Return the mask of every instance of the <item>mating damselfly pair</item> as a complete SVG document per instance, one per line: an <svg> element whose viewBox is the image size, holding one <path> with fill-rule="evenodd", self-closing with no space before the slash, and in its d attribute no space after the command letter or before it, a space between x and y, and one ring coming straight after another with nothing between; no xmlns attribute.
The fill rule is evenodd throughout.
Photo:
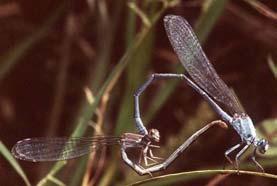
<svg viewBox="0 0 277 186"><path fill-rule="evenodd" d="M264 139L259 139L256 134L255 128L251 119L245 112L234 94L217 74L214 68L205 55L192 29L185 19L179 16L171 15L167 15L164 19L164 23L165 29L171 44L180 61L185 68L189 76L185 74L178 74L158 73L154 74L139 88L135 94L135 106L134 110L135 124L139 134L131 133L124 134L120 137L107 136L72 138L65 138L61 137L55 138L32 138L21 140L13 147L12 151L15 157L21 159L31 161L53 161L69 159L81 156L103 146L118 144L121 146L121 151L122 159L137 172L141 174L149 173L164 169L199 136L209 128L215 124L222 124L229 123L241 138L241 142L225 152L226 159L233 165L233 161L230 159L229 154L238 148L242 147L235 157L235 165L238 170L240 156L251 146L255 147L251 159L260 170L264 171L262 166L255 160L256 152L265 153L268 148L268 142ZM154 129L147 130L141 119L139 105L139 97L152 82L156 79L164 79L166 78L178 78L185 81L205 99L222 119L224 121L215 121L209 124L195 133L188 139L174 152L167 159L160 163L146 168L142 167L140 162L136 163L130 160L127 155L126 149L131 148L141 148L141 156L147 166L148 164L148 159L158 163L159 157L153 156L152 149L159 146L153 145L153 142L159 142L160 136L158 130Z"/></svg>

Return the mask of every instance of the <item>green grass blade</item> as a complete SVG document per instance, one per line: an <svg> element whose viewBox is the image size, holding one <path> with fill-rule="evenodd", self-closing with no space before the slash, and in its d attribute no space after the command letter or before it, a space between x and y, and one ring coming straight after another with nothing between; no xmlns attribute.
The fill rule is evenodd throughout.
<svg viewBox="0 0 277 186"><path fill-rule="evenodd" d="M195 179L204 178L210 177L219 174L232 174L236 175L237 174L237 170L201 170L199 171L195 171L185 172L174 174L170 174L156 177L148 179L131 184L129 185L136 186L142 185L145 186L153 186L160 185L158 186L167 185L171 185L176 183L183 182ZM247 171L240 171L240 175L260 176L261 177L273 179L277 179L277 175L270 174L266 173Z"/></svg>
<svg viewBox="0 0 277 186"><path fill-rule="evenodd" d="M134 92L139 85L142 80L143 77L146 77L145 70L146 66L149 64L151 56L153 42L154 38L152 30L146 37L145 40L139 48L137 53L132 60L132 64L128 66L127 74L128 80L125 91L118 118L116 126L116 130L115 135L119 135L124 131L129 131L133 129L134 129L133 120L132 115L133 117L133 96Z"/></svg>
<svg viewBox="0 0 277 186"><path fill-rule="evenodd" d="M51 176L49 176L48 180L49 178L49 182L50 181L56 185L59 186L65 186L67 185L63 183L63 182L56 178Z"/></svg>
<svg viewBox="0 0 277 186"><path fill-rule="evenodd" d="M144 26L140 32L135 38L133 43L130 47L132 48L130 55L128 55L129 60L133 58L136 53L136 52L141 45L142 45L146 38L148 34L149 34L153 27L160 18L162 14L165 10L171 6L170 2L169 4L165 4L168 6L165 6L159 11L155 13L154 14L151 18L151 25L149 26ZM112 179L116 173L118 163L117 162L119 161L111 161L107 168L107 172L109 172L109 174L105 174L102 178L99 183L100 186L109 185L112 180ZM122 133L122 130L125 129L123 125L126 125L121 123L116 127L115 132L115 134L119 134ZM116 157L116 153L115 151L113 156L118 158L118 155Z"/></svg>
<svg viewBox="0 0 277 186"><path fill-rule="evenodd" d="M128 14L127 17L126 27L125 42L126 49L131 45L134 40L136 31L136 16L135 12L129 10L127 14ZM131 1L131 3L136 3L136 1Z"/></svg>
<svg viewBox="0 0 277 186"><path fill-rule="evenodd" d="M277 65L275 64L271 55L270 56L269 54L267 59L269 67L273 74L276 79L277 77Z"/></svg>
<svg viewBox="0 0 277 186"><path fill-rule="evenodd" d="M145 14L143 10L142 10L133 2L129 2L128 5L128 7L138 15L142 22L146 27L149 27L151 24L150 20L149 20L147 15Z"/></svg>
<svg viewBox="0 0 277 186"><path fill-rule="evenodd" d="M88 159L88 156L84 156L86 157L82 157L78 162L78 164L76 168L75 169L74 175L72 175L72 178L70 180L70 184L67 185L70 186L77 186L81 185L82 181L83 178L86 171Z"/></svg>
<svg viewBox="0 0 277 186"><path fill-rule="evenodd" d="M51 181L51 178L54 177L55 174L60 171L63 167L64 166L66 165L66 161L60 161L56 163L52 168L48 174L42 179L41 179L37 185L37 186L41 186L46 185L48 181Z"/></svg>
<svg viewBox="0 0 277 186"><path fill-rule="evenodd" d="M216 22L222 13L226 4L228 0L217 0L209 1L211 0L206 0L206 6L204 6L203 11L197 22L195 31L200 42L202 43L205 41L213 27Z"/></svg>
<svg viewBox="0 0 277 186"><path fill-rule="evenodd" d="M11 165L14 169L20 176L24 181L27 186L31 186L30 182L21 167L16 160L12 155L10 152L2 142L1 140L0 143L0 151L1 153L5 158Z"/></svg>
<svg viewBox="0 0 277 186"><path fill-rule="evenodd" d="M121 102L120 110L116 126L117 126L115 134L118 135L125 131L129 131L135 128L133 124L132 126L133 121L133 117L129 117L133 115L134 99L133 95L135 91L142 83L147 77L146 74L146 69L150 62L153 53L153 49L155 33L155 29L154 26L147 35L140 47L138 47L137 52L132 59L132 63L127 66L127 81L122 103ZM149 23L145 24L144 27L147 28L151 25L150 21L151 17L155 14L155 10L156 6L142 5L142 9L138 10L145 16L141 17L139 13L133 9L129 9L129 14L127 24L126 46L130 46L134 41L134 37L136 26L136 16L138 16L143 23L143 19L147 19ZM128 4L132 4L132 7L138 8L135 1ZM145 8L145 12L143 12Z"/></svg>
<svg viewBox="0 0 277 186"><path fill-rule="evenodd" d="M116 35L116 31L120 17L124 1L120 0L116 4L113 8L113 14L111 15L108 14L107 6L107 2L105 1L99 1L98 5L99 9L99 16L100 18L98 22L97 20L97 26L98 30L97 31L99 36L97 41L98 47L98 51L99 51L97 56L95 69L93 73L94 74L90 80L92 89L94 91L98 89L103 81L104 78L107 73L107 67L110 61L111 61L111 57L114 41Z"/></svg>

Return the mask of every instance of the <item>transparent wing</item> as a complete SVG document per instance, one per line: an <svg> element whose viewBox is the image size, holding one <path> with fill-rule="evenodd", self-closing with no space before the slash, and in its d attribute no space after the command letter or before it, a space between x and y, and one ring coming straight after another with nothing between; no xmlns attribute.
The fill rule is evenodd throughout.
<svg viewBox="0 0 277 186"><path fill-rule="evenodd" d="M217 101L226 107L231 114L244 112L237 99L216 72L214 68L207 58L202 49L197 38L194 33L192 29L185 19L179 16L169 15L164 17L164 26L171 44L179 59L185 68L188 73L197 84L205 91Z"/></svg>
<svg viewBox="0 0 277 186"><path fill-rule="evenodd" d="M75 158L87 154L96 149L108 145L119 144L121 137L96 136L98 137L86 138L85 137L79 138L68 138L64 137L50 138L30 138L21 140L16 143L12 149L12 154L17 158L23 160L36 162L39 161L54 161L65 160Z"/></svg>

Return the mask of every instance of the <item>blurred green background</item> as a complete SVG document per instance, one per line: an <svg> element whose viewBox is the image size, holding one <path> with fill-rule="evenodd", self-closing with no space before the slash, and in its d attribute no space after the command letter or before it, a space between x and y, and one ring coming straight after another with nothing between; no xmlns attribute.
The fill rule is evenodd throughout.
<svg viewBox="0 0 277 186"><path fill-rule="evenodd" d="M133 116L133 92L153 73L181 73L186 71L179 62L170 45L163 27L162 18L167 14L181 15L192 25L207 55L224 81L235 91L247 113L251 116L260 134L269 140L271 146L269 151L258 159L268 173L277 174L277 151L276 147L277 121L277 52L277 2L273 0L186 0L135 0L39 1L2 1L0 5L0 21L1 56L0 71L0 141L0 185L67 185L72 186L85 185L124 185L133 184L140 180L147 180L150 176L139 176L121 160L118 147L102 149L88 156L65 162L35 163L16 161L8 151L19 139L41 136L69 136L120 135L126 132L135 132ZM166 158L182 143L197 130L209 122L219 118L202 98L183 81L155 81L140 98L142 117L147 127L160 129L161 137L161 149L155 150L155 154ZM225 161L224 152L240 140L237 134L232 130L213 128L200 138L166 170L154 174L154 176L204 169L222 169ZM160 185L276 185L276 180L258 176L240 175L224 176L208 173L169 176L168 183L158 179L147 184ZM241 169L256 170L250 161L248 152L243 158Z"/></svg>

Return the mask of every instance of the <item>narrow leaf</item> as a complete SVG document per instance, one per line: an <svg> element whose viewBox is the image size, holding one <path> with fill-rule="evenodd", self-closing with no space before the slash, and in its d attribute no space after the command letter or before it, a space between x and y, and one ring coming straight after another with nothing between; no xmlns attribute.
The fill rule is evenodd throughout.
<svg viewBox="0 0 277 186"><path fill-rule="evenodd" d="M21 167L16 160L12 155L10 152L2 142L1 140L0 143L0 151L1 153L5 158L11 165L14 169L20 176L24 181L27 186L31 186L30 182Z"/></svg>

